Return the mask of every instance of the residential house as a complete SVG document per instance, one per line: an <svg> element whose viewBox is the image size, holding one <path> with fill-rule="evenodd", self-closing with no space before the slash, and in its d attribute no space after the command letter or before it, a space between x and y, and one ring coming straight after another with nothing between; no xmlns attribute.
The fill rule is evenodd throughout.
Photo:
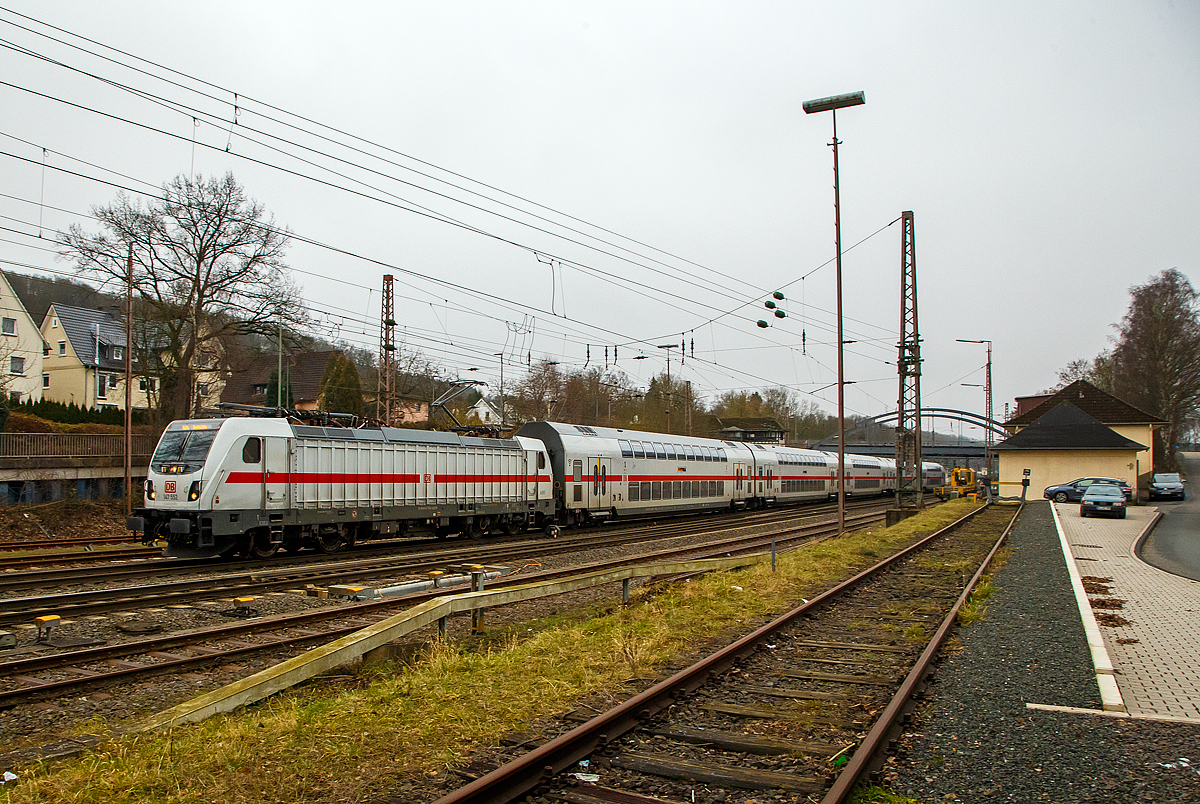
<svg viewBox="0 0 1200 804"><path fill-rule="evenodd" d="M125 409L124 373L127 347L124 320L104 310L86 309L53 302L48 308L41 324L43 354L41 370L42 397L48 400L85 407L114 407ZM133 409L145 409L157 389L157 379L138 375L136 363L133 367L134 381L132 403Z"/></svg>
<svg viewBox="0 0 1200 804"><path fill-rule="evenodd" d="M0 344L0 388L7 399L20 402L39 401L42 397L43 352L42 341L37 326L4 275L0 272Z"/></svg>
<svg viewBox="0 0 1200 804"><path fill-rule="evenodd" d="M468 410L468 421L473 415L475 420L484 425L499 425L501 421L500 411L481 396L480 399Z"/></svg>
<svg viewBox="0 0 1200 804"><path fill-rule="evenodd" d="M320 385L330 359L338 351L325 351L288 354L283 355L283 374L291 386L295 410L317 410ZM278 400L267 398L266 392L272 376L278 369L278 360L269 355L265 355L246 369L230 372L226 378L220 402L260 406L275 406Z"/></svg>

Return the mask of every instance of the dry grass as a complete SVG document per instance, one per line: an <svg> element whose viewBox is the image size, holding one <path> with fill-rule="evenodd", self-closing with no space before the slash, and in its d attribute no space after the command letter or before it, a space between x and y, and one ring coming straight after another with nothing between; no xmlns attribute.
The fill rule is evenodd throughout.
<svg viewBox="0 0 1200 804"><path fill-rule="evenodd" d="M343 802L375 799L401 779L410 781L440 776L480 745L494 744L503 734L527 728L537 719L558 714L590 694L612 688L635 675L656 672L701 640L728 629L743 631L871 563L880 555L963 515L974 506L964 501L946 504L889 529L848 536L781 556L776 574L767 563L739 573L720 573L639 594L629 606L574 613L518 633L495 632L494 641L458 647L436 642L412 663L362 671L354 689L329 690L315 684L276 696L255 707L167 732L114 738L87 755L52 766L20 769L20 783L0 792L5 801L92 804L116 802Z"/></svg>

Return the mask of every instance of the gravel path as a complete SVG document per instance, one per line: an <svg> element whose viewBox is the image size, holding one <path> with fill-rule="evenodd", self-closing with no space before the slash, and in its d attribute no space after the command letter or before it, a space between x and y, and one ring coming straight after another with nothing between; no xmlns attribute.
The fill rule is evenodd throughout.
<svg viewBox="0 0 1200 804"><path fill-rule="evenodd" d="M1026 709L1026 702L1100 710L1101 702L1093 668L1048 502L1030 503L1011 535L1012 558L994 576L994 591L984 619L959 631L962 649L944 658L894 762L885 770L885 785L894 791L932 802L1200 802L1200 726Z"/></svg>

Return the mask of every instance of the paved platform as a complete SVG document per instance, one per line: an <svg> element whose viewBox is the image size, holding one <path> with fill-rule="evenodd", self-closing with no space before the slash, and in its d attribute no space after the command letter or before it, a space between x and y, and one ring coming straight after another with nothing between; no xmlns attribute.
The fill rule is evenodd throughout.
<svg viewBox="0 0 1200 804"><path fill-rule="evenodd" d="M1080 518L1078 504L1052 504L1069 570L1081 601L1081 614L1089 637L1106 710L1141 718L1200 722L1200 582L1167 573L1142 561L1135 553L1135 544L1152 526L1159 513L1156 506L1130 506L1126 519ZM1114 699L1111 684L1105 678L1111 674L1120 697ZM1123 601L1106 607L1096 601Z"/></svg>

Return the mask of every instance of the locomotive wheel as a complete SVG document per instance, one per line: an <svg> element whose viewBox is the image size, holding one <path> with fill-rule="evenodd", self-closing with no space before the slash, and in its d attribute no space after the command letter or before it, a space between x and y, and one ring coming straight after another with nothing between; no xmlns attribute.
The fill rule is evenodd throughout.
<svg viewBox="0 0 1200 804"><path fill-rule="evenodd" d="M270 532L267 530L258 530L250 534L250 540L249 549L246 551L250 557L257 559L267 559L272 557L279 551L281 543L270 543Z"/></svg>
<svg viewBox="0 0 1200 804"><path fill-rule="evenodd" d="M493 518L489 516L476 518L475 528L480 535L487 535L491 530L493 526Z"/></svg>

